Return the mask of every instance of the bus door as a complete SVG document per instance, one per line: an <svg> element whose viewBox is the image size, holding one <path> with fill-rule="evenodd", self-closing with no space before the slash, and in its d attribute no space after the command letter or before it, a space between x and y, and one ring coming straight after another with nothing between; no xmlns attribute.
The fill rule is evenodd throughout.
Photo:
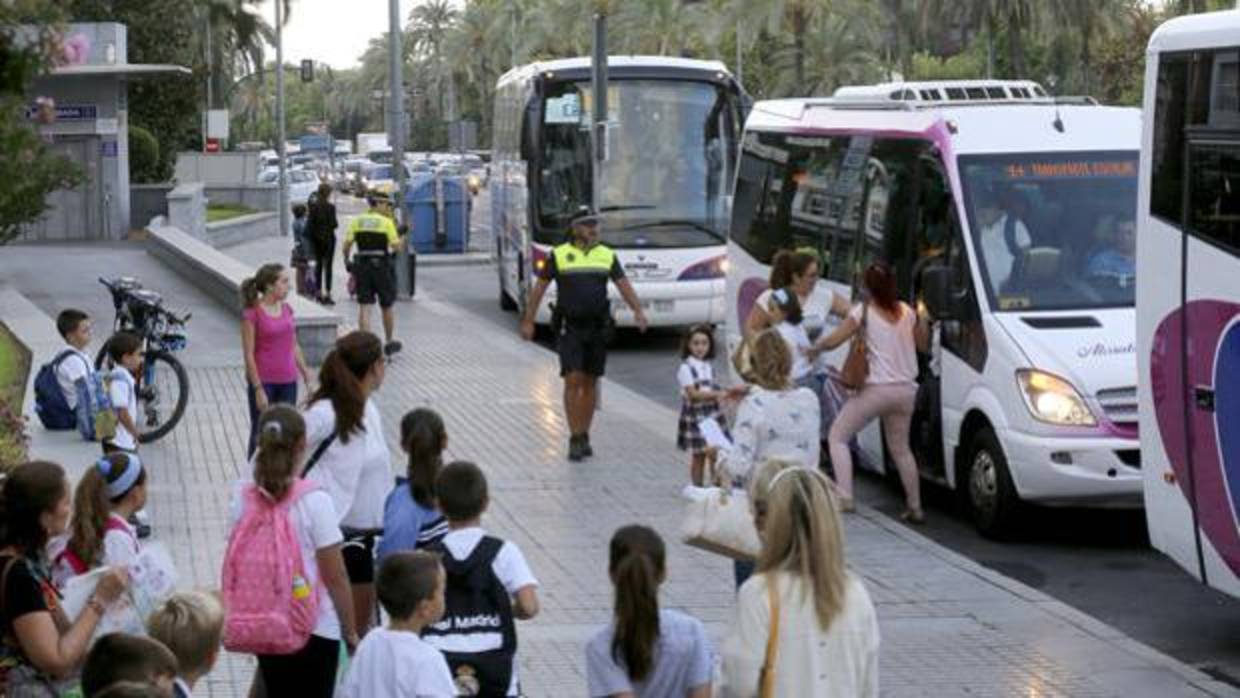
<svg viewBox="0 0 1240 698"><path fill-rule="evenodd" d="M949 265L949 257L959 263L963 260L960 233L952 205L951 190L941 165L930 151L919 158L916 177L915 208L909 213L911 227L905 259L911 260L899 270L902 295L917 312L925 313L925 306L922 296L922 274L930 265ZM918 353L918 389L910 432L910 446L917 460L919 470L935 480L945 479L943 443L941 388L942 348L939 333L935 327L927 351Z"/></svg>
<svg viewBox="0 0 1240 698"><path fill-rule="evenodd" d="M1186 469L1176 473L1181 490L1189 500L1194 520L1199 574L1207 584L1218 584L1230 576L1233 583L1240 578L1240 301L1240 132L1227 135L1189 137L1187 151L1185 212L1185 274L1182 282L1183 304L1178 325L1179 356L1184 383L1182 412L1188 424ZM1202 544L1204 535L1217 558Z"/></svg>

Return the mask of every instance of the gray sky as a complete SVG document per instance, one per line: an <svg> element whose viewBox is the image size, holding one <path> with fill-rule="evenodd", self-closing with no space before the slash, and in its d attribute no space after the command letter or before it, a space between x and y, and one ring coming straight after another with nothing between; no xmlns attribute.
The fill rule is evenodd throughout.
<svg viewBox="0 0 1240 698"><path fill-rule="evenodd" d="M329 63L333 68L341 69L355 66L371 39L387 31L389 23L389 0L293 0L291 18L283 33L285 59L289 64L308 59ZM274 25L275 13L273 0L262 0L258 8L267 21ZM406 23L409 12L417 4L417 0L400 0L402 25Z"/></svg>

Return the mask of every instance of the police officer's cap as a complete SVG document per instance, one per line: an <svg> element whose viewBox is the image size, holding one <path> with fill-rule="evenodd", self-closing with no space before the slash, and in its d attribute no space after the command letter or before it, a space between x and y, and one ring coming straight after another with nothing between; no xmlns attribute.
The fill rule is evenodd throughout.
<svg viewBox="0 0 1240 698"><path fill-rule="evenodd" d="M594 226L599 224L600 220L599 216L588 206L580 206L571 221L571 226L574 227Z"/></svg>
<svg viewBox="0 0 1240 698"><path fill-rule="evenodd" d="M375 206L381 203L387 204L391 204L391 198L384 192L372 191L367 193L367 201L370 206Z"/></svg>

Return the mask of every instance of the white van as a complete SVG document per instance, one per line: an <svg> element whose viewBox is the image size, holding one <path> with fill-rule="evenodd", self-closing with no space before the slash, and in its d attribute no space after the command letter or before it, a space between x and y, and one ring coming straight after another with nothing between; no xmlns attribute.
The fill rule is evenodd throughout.
<svg viewBox="0 0 1240 698"><path fill-rule="evenodd" d="M1140 236L1137 335L1140 375L1141 446L1145 463L1145 504L1151 543L1207 585L1240 599L1240 410L1240 294L1240 108L1236 77L1240 67L1240 10L1176 18L1161 26L1150 39L1147 55L1145 94L1146 123L1142 151L1138 216Z"/></svg>
<svg viewBox="0 0 1240 698"><path fill-rule="evenodd" d="M924 477L957 489L969 505L980 531L999 536L1015 520L1023 500L1048 505L1140 507L1142 478L1138 440L1134 310L1135 275L1131 247L1141 123L1139 110L1099 106L1089 98L1051 98L1038 84L1026 81L964 81L843 87L831 98L758 102L747 120L734 197L729 249L727 328L729 348L735 348L756 297L766 286L772 257L781 249L810 249L820 258L821 285L856 300L859 274L871 260L885 260L895 267L904 299L928 305L937 319L932 354L923 357L912 442ZM859 466L885 472L884 446L877 424L858 435ZM828 357L835 372L847 352L847 344Z"/></svg>

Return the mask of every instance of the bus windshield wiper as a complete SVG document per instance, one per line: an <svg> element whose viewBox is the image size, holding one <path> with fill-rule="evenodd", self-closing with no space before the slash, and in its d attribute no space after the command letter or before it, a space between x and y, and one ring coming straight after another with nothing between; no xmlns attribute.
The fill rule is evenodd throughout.
<svg viewBox="0 0 1240 698"><path fill-rule="evenodd" d="M643 210L656 208L656 205L613 205L600 207L599 212L606 212L628 210Z"/></svg>
<svg viewBox="0 0 1240 698"><path fill-rule="evenodd" d="M650 221L644 221L628 225L622 226L620 230L632 230L657 227L671 227L686 226L709 234L716 238L723 239L723 236L717 231L701 222L689 219L659 219Z"/></svg>

